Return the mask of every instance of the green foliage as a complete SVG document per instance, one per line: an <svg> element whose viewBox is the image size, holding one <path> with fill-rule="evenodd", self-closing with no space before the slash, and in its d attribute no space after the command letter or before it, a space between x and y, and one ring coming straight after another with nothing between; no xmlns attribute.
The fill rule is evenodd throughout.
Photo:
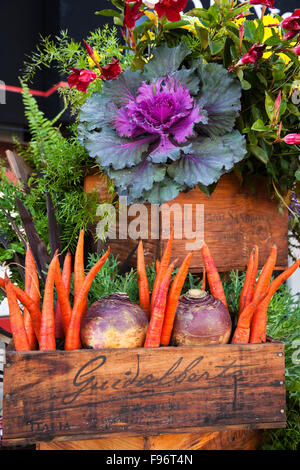
<svg viewBox="0 0 300 470"><path fill-rule="evenodd" d="M19 148L19 152L33 170L28 182L29 192L23 199L26 206L31 213L39 235L48 246L49 241L48 222L46 210L46 203L45 192L49 192L53 202L57 219L61 232L62 249L74 252L79 231L83 229L87 230L88 225L94 221L96 213L97 203L96 195L83 193L83 180L93 164L85 151L74 134L65 138L55 124L56 119L49 121L38 108L35 98L29 92L25 83L23 96L25 111L30 131L32 137L25 149Z"/></svg>
<svg viewBox="0 0 300 470"><path fill-rule="evenodd" d="M60 34L52 38L49 36L40 38L40 42L37 46L35 51L28 57L24 64L22 79L27 83L32 80L39 70L50 67L57 70L61 76L65 79L71 74L70 67L76 67L93 70L97 73L100 73L88 55L83 44L75 41L68 36L68 31L61 31ZM101 66L107 65L111 61L113 57L119 59L121 65L124 70L130 64L132 59L132 55L123 53L124 49L119 43L116 27L111 28L106 24L102 29L98 29L89 33L86 39L87 42L94 50ZM76 90L75 88L60 88L59 92L66 100L73 112L84 103L86 96L90 96L95 91L101 91L102 85L102 80L95 80L88 88L87 94Z"/></svg>

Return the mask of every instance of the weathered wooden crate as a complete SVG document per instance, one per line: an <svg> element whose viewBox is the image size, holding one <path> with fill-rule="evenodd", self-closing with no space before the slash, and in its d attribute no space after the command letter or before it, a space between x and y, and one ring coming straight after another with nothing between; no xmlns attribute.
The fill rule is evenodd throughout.
<svg viewBox="0 0 300 470"><path fill-rule="evenodd" d="M219 272L227 272L233 269L244 270L249 258L250 253L254 245L258 245L260 253L259 262L259 269L263 266L270 252L271 247L276 244L278 248L277 269L280 270L288 266L288 215L286 210L283 216L278 210L278 200L270 198L266 188L264 179L255 181L255 192L247 185L241 185L234 172L223 176L219 181L213 194L209 197L197 188L186 193L181 193L177 198L160 206L159 218L152 216L150 204L144 204L148 212L142 213L132 211L132 216L128 205L127 226L121 230L118 218L116 231L117 237L108 241L114 255L118 255L120 261L126 260L129 252L137 245L137 240L130 238L128 234L130 224L138 218L144 226L148 225L148 231L140 234L144 244L146 264L150 264L161 257L170 233L164 229L170 219L171 228L181 226L182 236L178 230L173 244L172 259L178 259L178 265L190 250L194 252L190 267L190 272L202 272L203 262L200 250L201 243L197 245L193 234L189 235L186 230L185 220L191 219L193 232L197 229L197 218L202 217L204 230L203 235L209 247ZM105 200L106 182L105 178L92 175L85 178L85 191L90 192L97 189L101 203ZM131 258L131 266L136 266L136 255ZM197 213L198 208L203 204L203 212ZM184 218L184 206L188 209Z"/></svg>
<svg viewBox="0 0 300 470"><path fill-rule="evenodd" d="M213 439L216 432L247 431L257 429L280 428L285 426L285 379L284 346L281 342L269 341L263 344L152 348L61 351L43 352L39 351L23 352L7 350L4 377L3 441L5 445L44 442L56 442L103 439L109 449L127 442L128 449L150 448L181 449L200 448L204 432Z"/></svg>

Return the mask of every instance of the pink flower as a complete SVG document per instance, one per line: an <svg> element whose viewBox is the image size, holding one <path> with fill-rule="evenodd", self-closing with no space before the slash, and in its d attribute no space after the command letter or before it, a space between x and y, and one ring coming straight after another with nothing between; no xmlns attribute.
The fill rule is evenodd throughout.
<svg viewBox="0 0 300 470"><path fill-rule="evenodd" d="M262 5L273 9L274 5L275 0L250 0L250 2L249 3L253 5Z"/></svg>
<svg viewBox="0 0 300 470"><path fill-rule="evenodd" d="M266 48L266 44L261 44L255 43L249 50L246 54L242 56L237 65L244 65L250 63L255 63L260 59L262 58L264 49Z"/></svg>
<svg viewBox="0 0 300 470"><path fill-rule="evenodd" d="M298 46L297 46L291 49L291 51L295 53L296 55L300 55L300 45Z"/></svg>
<svg viewBox="0 0 300 470"><path fill-rule="evenodd" d="M281 23L281 27L286 30L288 31L288 32L284 34L283 38L284 40L288 40L292 39L300 33L300 9L296 9L292 15L284 19Z"/></svg>
<svg viewBox="0 0 300 470"><path fill-rule="evenodd" d="M116 79L118 75L120 75L122 72L121 65L120 67L119 60L114 58L112 62L106 66L102 67L101 68L101 73L100 78L102 79L109 80Z"/></svg>
<svg viewBox="0 0 300 470"><path fill-rule="evenodd" d="M70 87L70 88L75 87L80 91L86 93L88 87L90 83L94 81L97 77L96 73L92 71L78 68L76 67L70 67L70 68L73 72L68 78L68 83Z"/></svg>
<svg viewBox="0 0 300 470"><path fill-rule="evenodd" d="M142 16L142 11L141 13L140 8L142 4L142 0L136 0L133 5L131 7L129 3L133 3L128 0L125 0L124 22L123 23L123 33L125 29L126 26L129 30L133 30L135 26L136 21Z"/></svg>
<svg viewBox="0 0 300 470"><path fill-rule="evenodd" d="M187 0L161 0L155 5L155 9L159 17L166 16L168 20L172 22L179 21L181 20L180 12L184 10L186 6L187 2Z"/></svg>
<svg viewBox="0 0 300 470"><path fill-rule="evenodd" d="M300 143L300 134L294 133L286 135L282 140L287 144L292 145L299 145Z"/></svg>

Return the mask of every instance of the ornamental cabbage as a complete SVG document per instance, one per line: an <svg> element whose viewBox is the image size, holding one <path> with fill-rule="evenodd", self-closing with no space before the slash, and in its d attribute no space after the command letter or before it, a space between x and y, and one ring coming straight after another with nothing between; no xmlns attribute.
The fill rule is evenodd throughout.
<svg viewBox="0 0 300 470"><path fill-rule="evenodd" d="M79 113L79 138L91 156L96 159L102 169L114 181L118 195L127 195L129 203L147 201L158 204L174 199L180 192L192 189L197 185L208 186L218 181L222 174L232 169L235 164L243 159L246 153L245 138L234 128L236 119L241 109L241 87L239 81L231 75L222 65L213 63L205 64L199 59L195 60L190 58L190 51L183 43L172 49L165 44L155 49L152 57L141 72L127 69L116 80L103 82L103 92L96 92L86 100Z"/></svg>

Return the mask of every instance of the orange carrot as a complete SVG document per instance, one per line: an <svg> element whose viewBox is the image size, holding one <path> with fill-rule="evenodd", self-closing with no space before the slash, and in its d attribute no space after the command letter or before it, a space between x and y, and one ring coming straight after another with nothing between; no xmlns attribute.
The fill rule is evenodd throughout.
<svg viewBox="0 0 300 470"><path fill-rule="evenodd" d="M56 264L58 261L58 255L56 252L49 265L45 286L43 302L39 342L39 350L56 350L55 333L54 306L54 285L56 273Z"/></svg>
<svg viewBox="0 0 300 470"><path fill-rule="evenodd" d="M162 258L160 262L159 269L156 275L152 292L151 301L150 312L151 310L151 313L155 303L156 297L158 293L162 280L163 280L169 265L171 256L171 252L174 238L174 226L173 228L170 237L168 241L164 252Z"/></svg>
<svg viewBox="0 0 300 470"><path fill-rule="evenodd" d="M267 296L261 304L259 305L254 314L251 326L250 343L255 343L266 342L267 316L269 304L274 294L281 285L297 270L300 265L300 258L296 262L275 278L269 285L267 292Z"/></svg>
<svg viewBox="0 0 300 470"><path fill-rule="evenodd" d="M5 279L4 283L7 296L11 329L13 337L14 346L17 351L29 351L31 348L27 336L24 324L24 320L19 306L13 285L7 276L5 274Z"/></svg>
<svg viewBox="0 0 300 470"><path fill-rule="evenodd" d="M160 265L160 261L158 260L157 259L155 265L156 263L156 276L158 273Z"/></svg>
<svg viewBox="0 0 300 470"><path fill-rule="evenodd" d="M203 270L203 275L202 286L202 290L205 290L206 288L206 270L204 265Z"/></svg>
<svg viewBox="0 0 300 470"><path fill-rule="evenodd" d="M141 240L138 245L137 258L137 270L139 277L138 276L139 298L139 302L141 307L146 313L148 318L150 318L150 298L149 287L146 269L144 255L143 244Z"/></svg>
<svg viewBox="0 0 300 470"><path fill-rule="evenodd" d="M84 280L80 293L78 295L73 307L71 317L67 331L66 336L65 345L65 349L68 350L81 349L80 332L81 322L86 310L87 298L89 290L94 279L96 275L104 264L110 253L110 247L107 251L90 270Z"/></svg>
<svg viewBox="0 0 300 470"><path fill-rule="evenodd" d="M62 279L66 290L66 294L69 299L70 290L71 276L71 254L72 253L68 252L65 257L62 272ZM65 336L61 314L61 309L59 300L57 298L57 301L55 309L55 337L63 339Z"/></svg>
<svg viewBox="0 0 300 470"><path fill-rule="evenodd" d="M259 252L258 247L256 244L254 247L254 258L253 267L246 295L244 308L245 307L250 304L253 298L254 291L257 274L258 266L258 256Z"/></svg>
<svg viewBox="0 0 300 470"><path fill-rule="evenodd" d="M59 307L64 332L64 336L65 335L71 318L72 310L69 299L69 294L64 282L62 275L60 271L60 266L57 258L57 260L55 267L56 270L55 275L55 284L56 288Z"/></svg>
<svg viewBox="0 0 300 470"><path fill-rule="evenodd" d="M151 317L146 336L144 347L160 347L161 334L164 320L164 316L167 300L167 296L172 273L174 266L175 261L168 267L163 279L160 284L159 288L153 308L151 312Z"/></svg>
<svg viewBox="0 0 300 470"><path fill-rule="evenodd" d="M239 314L244 310L247 294L249 287L254 265L254 249L253 249L250 255L247 266L246 272L245 279L242 290L241 291L239 305Z"/></svg>
<svg viewBox="0 0 300 470"><path fill-rule="evenodd" d="M167 299L166 310L165 308L163 327L162 326L161 339L160 344L164 346L168 346L170 341L172 331L176 312L179 300L181 293L188 271L190 263L192 257L192 253L189 253L185 258L182 263L172 283Z"/></svg>
<svg viewBox="0 0 300 470"><path fill-rule="evenodd" d="M264 265L256 284L253 295L253 298L255 298L267 290L270 281L276 264L277 256L277 249L276 245L273 245L269 256Z"/></svg>
<svg viewBox="0 0 300 470"><path fill-rule="evenodd" d="M225 295L222 283L219 274L212 257L209 248L204 241L201 251L206 271L207 275L207 278L212 296L220 300L225 306L227 309L227 304Z"/></svg>
<svg viewBox="0 0 300 470"><path fill-rule="evenodd" d="M80 292L85 278L84 265L84 230L81 230L79 236L76 249L74 263L74 301L75 303L76 299Z"/></svg>
<svg viewBox="0 0 300 470"><path fill-rule="evenodd" d="M268 293L264 292L266 293L260 295L249 304L244 309L240 314L238 318L237 326L234 333L231 343L234 344L245 344L249 343L251 321L254 313L256 309L266 297Z"/></svg>
<svg viewBox="0 0 300 470"><path fill-rule="evenodd" d="M36 284L37 275L35 263L34 258L30 249L29 244L27 244L25 259L25 286L24 290L32 299L35 295L38 289L39 294L39 288ZM31 351L37 348L37 339L34 330L30 313L25 306L24 309L23 315L24 319L24 324Z"/></svg>
<svg viewBox="0 0 300 470"><path fill-rule="evenodd" d="M20 288L16 285L12 284L14 290L17 298L23 305L23 306L27 308L31 316L34 330L36 336L38 340L39 338L40 327L41 319L41 312L39 306ZM5 282L3 278L0 278L0 287L1 287L5 289Z"/></svg>

